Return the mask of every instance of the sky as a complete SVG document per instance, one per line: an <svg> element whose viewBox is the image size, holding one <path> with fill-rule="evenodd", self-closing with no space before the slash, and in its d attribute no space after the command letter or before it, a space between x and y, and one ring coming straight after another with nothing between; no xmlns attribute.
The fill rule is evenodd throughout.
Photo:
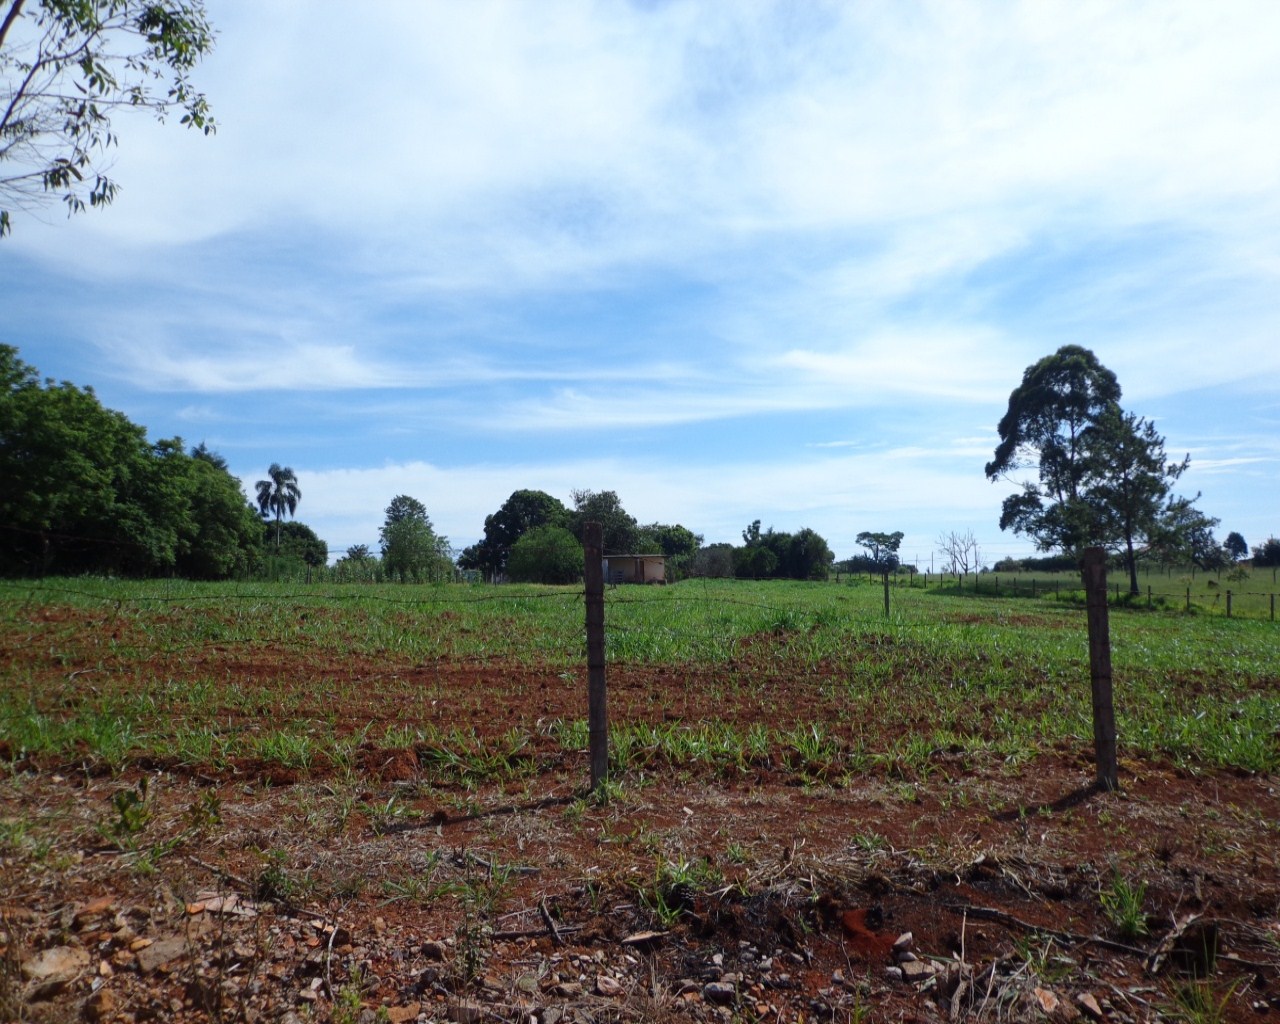
<svg viewBox="0 0 1280 1024"><path fill-rule="evenodd" d="M999 531L1000 504L1018 482L985 478L1009 395L1028 366L1066 344L1087 345L1120 379L1124 408L1154 420L1171 456L1192 458L1177 489L1255 546L1280 529L1280 4L1240 0L759 3L560 0L384 0L359 17L337 0L205 0L218 43L193 76L219 123L212 138L131 111L115 116L112 174L122 188L113 206L68 219L59 208L15 214L12 235L0 242L0 338L45 375L87 385L158 439L179 436L221 452L247 489L275 462L294 468L303 494L296 515L328 542L331 554L376 541L386 506L397 493L421 499L438 531L460 548L481 538L484 518L516 490L614 490L640 522L682 523L711 542L737 541L753 519L783 531L815 528L841 558L858 553L858 532L903 530L902 557L926 568L944 533L973 531L987 562L1034 553L1031 541Z"/></svg>

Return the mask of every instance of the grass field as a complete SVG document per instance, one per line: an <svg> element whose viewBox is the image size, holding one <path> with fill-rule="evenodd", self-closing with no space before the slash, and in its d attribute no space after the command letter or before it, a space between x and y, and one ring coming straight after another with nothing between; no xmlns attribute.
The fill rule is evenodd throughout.
<svg viewBox="0 0 1280 1024"><path fill-rule="evenodd" d="M75 581L4 585L0 592L0 646L5 685L0 696L0 736L11 751L60 757L86 753L116 768L137 757L199 760L256 756L289 767L350 762L352 745L420 742L479 747L493 723L471 721L467 705L440 707L432 670L472 676L477 691L514 709L526 696L510 667L542 675L551 694L533 717L502 716L501 742L534 741L549 712L561 717L555 733L570 746L581 741L584 606L575 588L461 587L291 587ZM724 758L744 749L777 757L806 735L830 771L859 771L872 764L926 771L930 751L952 748L1023 758L1092 736L1084 623L1075 592L1043 586L1037 599L1014 597L1011 579L1000 598L938 587L893 587L887 620L879 583L808 584L693 581L664 588L618 588L607 593L608 658L623 674L664 669L663 719L678 707L681 727L643 741L679 761L678 743L714 709ZM1111 613L1121 747L1140 756L1166 756L1181 764L1273 771L1280 759L1275 733L1280 717L1280 634L1270 622L1139 609ZM614 716L617 768L626 773L626 750L656 724L645 705L628 702Z"/></svg>
<svg viewBox="0 0 1280 1024"><path fill-rule="evenodd" d="M287 1010L313 1020L736 1020L1074 1019L1088 994L1130 1020L1245 1020L1269 1011L1280 964L1280 796L1280 625L1167 600L1112 607L1111 627L1122 793L1094 793L1086 625L1073 579L1000 579L998 594L953 585L893 586L886 618L881 584L700 581L606 592L611 779L603 794L587 795L584 606L579 588L148 583L80 579L0 583L0 1005L0 1019L111 1018L94 1000L103 989L134 1019L273 1021ZM1172 942L1188 913L1212 919L1236 957L1188 984L1166 972L1133 981L1162 940ZM48 949L89 950L108 966L50 991L28 977ZM135 945L149 940L183 950L166 970ZM913 931L922 975L891 948L902 931ZM76 924L106 899L111 923ZM232 895L252 913L218 916ZM622 941L646 930L660 935L641 948Z"/></svg>

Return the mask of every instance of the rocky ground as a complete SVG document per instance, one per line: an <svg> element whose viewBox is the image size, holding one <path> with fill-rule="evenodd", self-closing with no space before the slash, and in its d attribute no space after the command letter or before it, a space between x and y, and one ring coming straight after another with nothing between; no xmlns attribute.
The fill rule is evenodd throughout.
<svg viewBox="0 0 1280 1024"><path fill-rule="evenodd" d="M1125 762L1120 794L1093 793L1088 757L1061 752L1023 764L965 761L912 780L881 772L842 786L803 784L766 766L725 779L663 769L623 780L603 803L581 797L585 760L577 756L522 780L474 786L440 785L404 750L371 770L272 780L243 765L220 769L143 765L115 775L75 766L10 762L0 786L0 1021L506 1021L545 1024L621 1021L1106 1020L1280 1020L1280 797L1271 778Z"/></svg>

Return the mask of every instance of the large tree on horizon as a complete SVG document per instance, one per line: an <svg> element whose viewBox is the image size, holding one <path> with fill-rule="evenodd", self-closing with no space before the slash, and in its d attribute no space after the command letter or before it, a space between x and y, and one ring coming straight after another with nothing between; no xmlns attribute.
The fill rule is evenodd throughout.
<svg viewBox="0 0 1280 1024"><path fill-rule="evenodd" d="M301 493L294 470L289 467L283 467L278 463L272 463L268 471L268 478L255 483L257 502L263 516L274 515L276 548L278 553L280 548L281 534L280 526L284 514L294 515L301 498Z"/></svg>
<svg viewBox="0 0 1280 1024"><path fill-rule="evenodd" d="M459 558L459 566L466 569L480 570L495 578L506 572L511 551L520 538L529 531L540 526L566 526L570 518L570 512L561 501L544 491L533 489L520 489L512 493L498 510L484 518L484 540L467 548Z"/></svg>
<svg viewBox="0 0 1280 1024"><path fill-rule="evenodd" d="M1003 502L1000 527L1033 537L1042 550L1062 549L1067 552L1081 551L1089 541L1091 514L1081 500L1080 488L1086 472L1086 433L1099 415L1122 396L1115 374L1104 366L1092 351L1077 345L1066 345L1027 368L1020 385L1010 394L1007 410L997 426L1000 442L984 473L993 481L1034 465L1038 471L1038 483L1024 482L1022 492L1011 495Z"/></svg>
<svg viewBox="0 0 1280 1024"><path fill-rule="evenodd" d="M1211 533L1217 522L1193 507L1196 499L1172 495L1172 486L1189 465L1189 458L1166 462L1164 440L1149 421L1123 410L1119 405L1120 387L1115 377L1090 350L1069 344L1027 368L1021 385L1011 393L1007 411L998 426L1001 441L985 473L992 480L1035 465L1039 480L1023 482L1022 489L1003 502L1000 527L1031 537L1039 549L1077 556L1090 544L1123 553L1132 593L1138 593L1136 562L1139 547L1200 558L1206 544L1219 551Z"/></svg>

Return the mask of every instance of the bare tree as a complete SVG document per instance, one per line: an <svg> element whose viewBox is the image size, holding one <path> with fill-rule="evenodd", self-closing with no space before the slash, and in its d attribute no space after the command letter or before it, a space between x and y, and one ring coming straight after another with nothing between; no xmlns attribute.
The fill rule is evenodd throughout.
<svg viewBox="0 0 1280 1024"><path fill-rule="evenodd" d="M938 540L938 551L942 558L943 571L959 575L962 579L970 572L978 572L982 566L982 559L979 545L971 530L966 530L963 534L953 531L941 534Z"/></svg>

